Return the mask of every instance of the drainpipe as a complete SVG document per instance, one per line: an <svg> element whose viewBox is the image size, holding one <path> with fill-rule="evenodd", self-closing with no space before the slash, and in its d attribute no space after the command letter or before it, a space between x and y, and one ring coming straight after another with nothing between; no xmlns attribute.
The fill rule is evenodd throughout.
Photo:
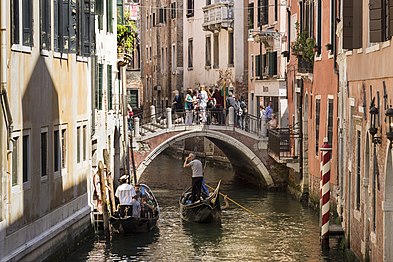
<svg viewBox="0 0 393 262"><path fill-rule="evenodd" d="M1 37L0 41L1 49L0 53L1 58L0 65L1 70L0 74L1 81L0 90L1 102L7 127L7 147L8 153L12 151L13 146L12 145L12 139L11 135L13 128L13 122L8 100L6 89L7 85L7 44L7 37L6 26L7 22L6 18L8 17L6 11L6 1L1 1L1 5L0 8L1 12L0 31Z"/></svg>

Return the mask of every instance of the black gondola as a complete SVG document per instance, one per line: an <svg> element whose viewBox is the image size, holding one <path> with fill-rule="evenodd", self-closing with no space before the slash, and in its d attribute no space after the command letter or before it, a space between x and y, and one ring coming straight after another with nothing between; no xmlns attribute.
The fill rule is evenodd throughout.
<svg viewBox="0 0 393 262"><path fill-rule="evenodd" d="M112 232L123 233L138 233L149 232L153 230L157 227L157 223L159 216L159 212L160 212L157 200L148 186L144 184L139 184L142 190L150 199L153 203L155 208L152 210L142 212L139 218L127 215L122 217L118 214L114 214L114 215L110 217L110 223Z"/></svg>
<svg viewBox="0 0 393 262"><path fill-rule="evenodd" d="M201 200L194 203L187 204L191 195L191 187L183 193L179 201L180 207L181 218L186 221L192 222L203 223L219 222L221 217L221 211L219 199L219 193L221 181L220 181L217 186L215 190L208 196L202 196Z"/></svg>

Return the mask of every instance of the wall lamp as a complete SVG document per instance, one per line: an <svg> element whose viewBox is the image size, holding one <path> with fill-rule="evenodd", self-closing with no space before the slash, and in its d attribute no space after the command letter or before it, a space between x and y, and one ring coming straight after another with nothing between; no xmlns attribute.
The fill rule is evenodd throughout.
<svg viewBox="0 0 393 262"><path fill-rule="evenodd" d="M386 131L386 135L390 142L391 145L393 141L393 109L390 105L390 108L387 109L385 113Z"/></svg>
<svg viewBox="0 0 393 262"><path fill-rule="evenodd" d="M379 113L379 109L374 105L374 98L371 104L369 112L371 120L370 129L369 127L369 132L372 136L372 142L375 144L381 144L382 140L382 137L380 136L376 136L376 135L378 131L378 127L376 127L376 123L377 117Z"/></svg>
<svg viewBox="0 0 393 262"><path fill-rule="evenodd" d="M372 142L375 144L381 144L382 140L382 136L375 136L378 132L378 127L376 127L377 119L377 117L379 113L379 109L375 106L373 102L372 103L369 111L370 117L370 121L371 121L370 125L369 132L372 136ZM391 145L393 142L393 108L391 107L386 110L385 114L386 130L386 136L389 140Z"/></svg>

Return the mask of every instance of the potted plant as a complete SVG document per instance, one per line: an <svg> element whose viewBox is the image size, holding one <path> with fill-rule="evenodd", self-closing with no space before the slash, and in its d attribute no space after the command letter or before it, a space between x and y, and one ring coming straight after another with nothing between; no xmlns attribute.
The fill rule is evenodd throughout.
<svg viewBox="0 0 393 262"><path fill-rule="evenodd" d="M308 32L300 32L299 23L296 23L297 36L296 41L292 43L291 48L293 54L297 56L300 56L308 62L312 64L313 64L314 60L314 56L316 51L315 48L316 46L314 38L310 37L309 38Z"/></svg>

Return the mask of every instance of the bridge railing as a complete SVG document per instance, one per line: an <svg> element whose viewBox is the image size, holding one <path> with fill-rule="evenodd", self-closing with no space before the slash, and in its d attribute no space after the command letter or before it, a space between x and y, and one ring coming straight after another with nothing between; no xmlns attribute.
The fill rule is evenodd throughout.
<svg viewBox="0 0 393 262"><path fill-rule="evenodd" d="M238 115L233 108L226 109L218 108L206 109L205 111L197 110L175 110L168 108L164 111L160 109L157 113L153 105L148 114L144 113L133 116L138 119L138 126L137 135L143 135L149 132L155 132L160 129L171 128L174 126L188 126L203 125L226 126L236 127L252 134L260 136L266 136L266 123L256 116L248 114Z"/></svg>
<svg viewBox="0 0 393 262"><path fill-rule="evenodd" d="M275 129L270 129L268 132L268 151L272 153L280 159L295 159L298 157L294 151L293 148L294 148L294 144L296 140L296 136L292 133L290 128L279 128Z"/></svg>

